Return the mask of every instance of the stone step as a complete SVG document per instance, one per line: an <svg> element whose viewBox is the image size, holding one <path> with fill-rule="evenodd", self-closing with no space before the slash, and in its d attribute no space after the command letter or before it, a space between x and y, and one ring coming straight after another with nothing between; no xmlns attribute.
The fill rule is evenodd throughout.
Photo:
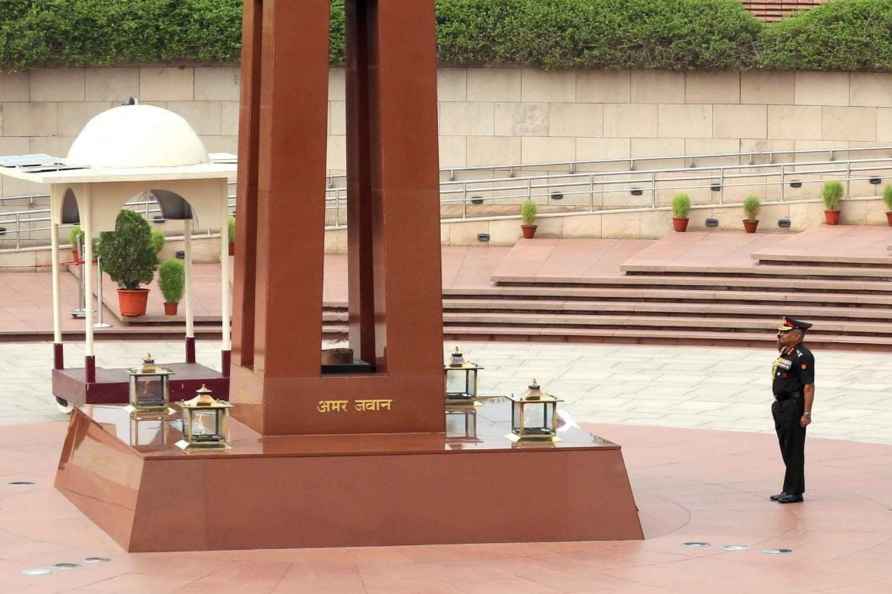
<svg viewBox="0 0 892 594"><path fill-rule="evenodd" d="M594 328L563 328L545 327L535 328L468 326L449 326L443 331L449 339L480 340L568 340L629 341L645 343L664 342L674 343L739 344L752 344L768 346L775 344L774 337L765 333L681 330ZM885 350L892 346L892 337L883 337L848 335L809 335L809 344L817 344L851 348L881 348Z"/></svg>
<svg viewBox="0 0 892 594"><path fill-rule="evenodd" d="M730 316L761 316L778 318L785 314L794 314L799 317L811 319L857 319L892 320L892 308L802 306L791 307L769 304L692 303L688 301L651 302L631 301L579 301L494 299L446 299L444 303L444 310L448 312L467 310L500 311L521 311L555 313L583 312L590 315L605 313L625 312L629 314L652 313L660 313L677 315Z"/></svg>
<svg viewBox="0 0 892 594"><path fill-rule="evenodd" d="M595 286L602 287L660 287L664 288L683 287L715 287L723 289L754 289L791 291L802 290L825 291L867 291L892 294L892 283L873 280L840 280L820 278L792 279L774 276L719 276L707 275L697 276L693 274L677 275L639 274L641 275L608 275L587 277L547 276L505 276L493 277L493 282L500 286L532 286L541 287L564 286L587 287Z"/></svg>
<svg viewBox="0 0 892 594"><path fill-rule="evenodd" d="M862 281L870 281L883 282L892 279L892 269L882 269L835 266L800 266L796 265L784 266L771 265L767 266L734 266L722 267L687 264L659 265L633 264L624 264L619 268L627 274L638 274L661 275L671 274L686 275L702 275L727 277L732 276L782 276L788 279L803 279L817 277L829 277L837 279L858 279Z"/></svg>
<svg viewBox="0 0 892 594"><path fill-rule="evenodd" d="M823 304L892 306L892 295L847 293L821 293L760 290L706 290L683 287L669 289L634 286L628 287L573 287L528 285L524 286L504 286L462 289L448 289L444 291L444 305L455 299L487 299L495 301L502 299L551 299L588 300L658 300L710 302L714 301L725 302L730 301L784 303L812 303Z"/></svg>
<svg viewBox="0 0 892 594"><path fill-rule="evenodd" d="M768 336L774 337L778 322L777 317L765 318L747 318L733 317L717 318L694 316L668 316L590 315L526 313L492 313L488 312L466 313L447 313L443 314L446 326L455 325L470 325L474 324L519 327L530 329L549 326L585 327L608 326L622 328L634 327L641 328L717 329L732 332L741 330L748 331L762 331ZM871 334L892 337L892 323L882 323L823 320L809 334L844 333Z"/></svg>
<svg viewBox="0 0 892 594"><path fill-rule="evenodd" d="M892 268L892 257L886 256L857 256L835 255L802 254L778 252L763 251L752 254L754 261L761 265L786 265L790 262L809 266L832 266L880 268Z"/></svg>

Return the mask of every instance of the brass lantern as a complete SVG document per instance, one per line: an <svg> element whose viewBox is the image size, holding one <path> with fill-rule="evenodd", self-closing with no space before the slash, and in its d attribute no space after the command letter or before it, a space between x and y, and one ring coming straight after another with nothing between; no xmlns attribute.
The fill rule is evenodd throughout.
<svg viewBox="0 0 892 594"><path fill-rule="evenodd" d="M168 408L170 397L169 383L171 371L157 366L149 353L144 359L141 367L129 369L129 410L163 410Z"/></svg>
<svg viewBox="0 0 892 594"><path fill-rule="evenodd" d="M223 449L228 446L229 430L228 425L229 409L233 406L226 401L215 399L209 389L203 385L197 392L196 397L180 403L180 407L182 411L183 439L175 444L180 448L185 450L200 449Z"/></svg>
<svg viewBox="0 0 892 594"><path fill-rule="evenodd" d="M450 361L444 368L446 382L446 404L473 404L477 398L478 370L484 369L474 363L466 361L460 347L456 347L455 351L451 354Z"/></svg>
<svg viewBox="0 0 892 594"><path fill-rule="evenodd" d="M512 434L507 437L513 441L557 441L557 404L562 401L554 396L543 391L534 378L526 393L519 397L511 395L511 426Z"/></svg>

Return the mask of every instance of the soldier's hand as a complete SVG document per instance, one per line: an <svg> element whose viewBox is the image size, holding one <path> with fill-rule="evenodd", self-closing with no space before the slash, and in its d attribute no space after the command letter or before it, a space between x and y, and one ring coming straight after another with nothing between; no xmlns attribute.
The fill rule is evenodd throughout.
<svg viewBox="0 0 892 594"><path fill-rule="evenodd" d="M808 426L812 422L810 416L803 415L800 420L800 426L804 428Z"/></svg>

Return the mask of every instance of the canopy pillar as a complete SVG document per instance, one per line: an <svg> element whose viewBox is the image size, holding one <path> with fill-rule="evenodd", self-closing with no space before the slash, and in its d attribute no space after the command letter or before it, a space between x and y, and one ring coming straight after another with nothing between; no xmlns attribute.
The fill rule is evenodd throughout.
<svg viewBox="0 0 892 594"><path fill-rule="evenodd" d="M58 239L59 215L63 197L60 187L53 185L51 191L50 204L51 208L50 221L52 300L53 332L54 338L53 352L54 356L54 369L64 369L64 349L62 339L61 322L60 273L60 267L58 255Z"/></svg>
<svg viewBox="0 0 892 594"><path fill-rule="evenodd" d="M195 363L196 359L194 325L194 319L192 299L192 219L184 219L184 273L185 281L184 294L186 325L185 347L186 351L186 363Z"/></svg>
<svg viewBox="0 0 892 594"><path fill-rule="evenodd" d="M221 373L228 378L231 358L231 328L230 324L231 314L231 307L230 298L231 293L230 280L230 262L228 246L228 220L229 216L228 197L228 185L224 182L221 186L221 217L220 240L221 288Z"/></svg>
<svg viewBox="0 0 892 594"><path fill-rule="evenodd" d="M86 183L78 193L78 201L84 239L84 262L81 269L84 279L83 285L85 293L85 376L87 384L96 382L94 339L94 319L92 286L93 270L93 227L92 194L90 186Z"/></svg>

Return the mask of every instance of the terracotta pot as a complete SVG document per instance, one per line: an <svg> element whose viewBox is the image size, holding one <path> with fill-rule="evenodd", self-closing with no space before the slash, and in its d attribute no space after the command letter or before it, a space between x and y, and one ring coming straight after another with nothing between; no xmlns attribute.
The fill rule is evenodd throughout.
<svg viewBox="0 0 892 594"><path fill-rule="evenodd" d="M174 316L177 314L178 302L171 303L165 302L164 305L164 311L165 315L170 316Z"/></svg>
<svg viewBox="0 0 892 594"><path fill-rule="evenodd" d="M743 219L743 223L746 233L755 233L758 227L759 221L757 220Z"/></svg>
<svg viewBox="0 0 892 594"><path fill-rule="evenodd" d="M228 245L228 252L229 256L234 256L235 252L235 244L231 241Z"/></svg>
<svg viewBox="0 0 892 594"><path fill-rule="evenodd" d="M673 218L673 227L676 232L685 232L687 228L689 220L688 218Z"/></svg>
<svg viewBox="0 0 892 594"><path fill-rule="evenodd" d="M530 239L534 238L537 229L537 225L528 225L524 224L520 227L522 227L523 238Z"/></svg>
<svg viewBox="0 0 892 594"><path fill-rule="evenodd" d="M892 211L890 211L886 213L887 219L889 226L892 226Z"/></svg>
<svg viewBox="0 0 892 594"><path fill-rule="evenodd" d="M137 289L133 290L123 289L118 289L119 310L122 316L127 317L137 317L145 315L149 290L147 289Z"/></svg>
<svg viewBox="0 0 892 594"><path fill-rule="evenodd" d="M825 210L825 221L827 225L838 225L840 221L840 211L835 211Z"/></svg>

